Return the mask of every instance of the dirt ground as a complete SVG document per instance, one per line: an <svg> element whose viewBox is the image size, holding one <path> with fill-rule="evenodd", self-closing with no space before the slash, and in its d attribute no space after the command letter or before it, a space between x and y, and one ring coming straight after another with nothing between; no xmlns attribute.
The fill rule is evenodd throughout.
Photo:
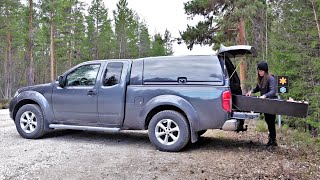
<svg viewBox="0 0 320 180"><path fill-rule="evenodd" d="M208 130L197 143L189 145L182 152L176 153L161 152L156 150L149 141L146 131L127 131L119 133L111 133L76 131L68 130L53 132L38 140L29 140L21 138L16 130L13 122L9 117L7 110L0 110L0 179L140 179L211 179L320 179L320 168L319 157L310 150L310 152L301 151L297 146L286 143L285 137L279 133L278 142L280 147L274 148L267 148L263 145L267 142L267 133L255 132L255 121L249 121L249 130L243 133L227 132L216 130Z"/></svg>

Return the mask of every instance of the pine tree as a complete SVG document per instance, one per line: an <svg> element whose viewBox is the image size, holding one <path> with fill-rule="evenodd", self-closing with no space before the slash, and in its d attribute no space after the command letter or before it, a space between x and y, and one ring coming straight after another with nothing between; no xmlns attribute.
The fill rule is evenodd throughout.
<svg viewBox="0 0 320 180"><path fill-rule="evenodd" d="M85 16L83 12L84 10L85 5L82 3L77 1L73 6L73 11L72 15L73 19L73 32L72 34L73 48L70 54L71 57L72 55L72 60L75 61L71 63L71 66L77 64L86 60L88 60L87 56L85 55L86 51L86 45L85 47L86 39L86 33L85 20Z"/></svg>
<svg viewBox="0 0 320 180"><path fill-rule="evenodd" d="M29 63L28 80L28 86L33 85L34 81L34 68L33 53L33 49L34 43L33 45L34 37L33 20L34 13L33 4L33 0L29 0L29 30L28 43L29 59Z"/></svg>
<svg viewBox="0 0 320 180"><path fill-rule="evenodd" d="M146 57L150 56L151 46L150 34L149 34L147 26L144 23L140 22L139 25L139 57Z"/></svg>
<svg viewBox="0 0 320 180"><path fill-rule="evenodd" d="M117 5L117 9L113 12L114 16L115 24L115 33L117 41L118 47L118 58L133 58L138 57L138 24L137 17L134 12L130 9L128 8L128 4L127 0L120 0Z"/></svg>
<svg viewBox="0 0 320 180"><path fill-rule="evenodd" d="M172 40L173 42L171 34L167 29L165 30L164 39L165 43L166 55L172 55L173 53Z"/></svg>
<svg viewBox="0 0 320 180"><path fill-rule="evenodd" d="M272 9L275 16L272 23L272 31L270 34L270 39L272 47L270 52L271 56L271 64L278 75L285 75L289 76L289 95L283 95L283 98L293 97L295 99L310 101L309 115L306 121L312 133L317 135L317 130L320 126L319 119L320 110L319 106L320 98L320 76L318 72L320 71L320 48L319 50L320 45L316 23L315 24L314 10L310 1L288 0L282 0L282 1L272 3ZM301 127L305 127L305 122L298 119L291 118L288 122L290 126ZM317 8L320 6L315 6L313 7Z"/></svg>
<svg viewBox="0 0 320 180"><path fill-rule="evenodd" d="M56 73L57 75L57 66L55 66L55 57L54 59L55 52L54 48L55 38L55 32L57 27L54 26L58 23L59 23L59 20L61 20L61 14L63 7L62 7L64 2L61 0L43 0L40 5L41 9L41 14L43 18L46 22L47 23L43 25L49 25L50 29L50 79L52 82L55 78Z"/></svg>
<svg viewBox="0 0 320 180"><path fill-rule="evenodd" d="M236 1L230 0L191 0L185 4L185 12L192 18L197 15L203 16L205 20L200 22L194 27L188 26L186 31L182 32L181 35L182 39L186 42L188 48L191 50L194 44L207 44L212 45L213 43L216 50L221 44L229 45L240 44L248 44L246 37L246 34L251 33L263 37L264 32L254 26L258 21L261 26L261 19L264 19L265 10L266 5L264 0L256 0L252 1L240 0ZM247 81L247 61L240 61L240 74L241 86L244 93L248 90L249 83ZM254 30L246 31L245 25L246 23L252 25Z"/></svg>
<svg viewBox="0 0 320 180"><path fill-rule="evenodd" d="M154 37L152 44L151 52L151 56L163 56L167 55L167 52L165 46L165 41L162 37L161 34L157 33L159 34L155 34Z"/></svg>
<svg viewBox="0 0 320 180"><path fill-rule="evenodd" d="M14 71L15 69L15 65L19 62L17 62L21 57L18 52L21 47L21 50L24 43L23 33L23 29L20 25L24 22L18 17L22 17L23 12L21 3L18 1L5 0L0 2L0 20L1 24L0 33L2 51L0 51L4 53L4 59L3 66L4 72L2 76L4 83L3 82L4 88L2 94L4 98L11 98L14 90L15 79L15 75Z"/></svg>
<svg viewBox="0 0 320 180"><path fill-rule="evenodd" d="M106 13L101 19L102 19L102 23L99 31L98 38L98 49L100 49L99 57L97 58L102 59L107 59L116 58L116 47L117 49L115 34L112 28L111 20L108 17Z"/></svg>
<svg viewBox="0 0 320 180"><path fill-rule="evenodd" d="M94 23L94 24L88 22L90 27L89 33L93 33L94 34L90 34L92 46L91 50L93 54L93 58L95 59L106 58L111 58L112 56L112 52L114 48L112 46L114 43L114 34L111 27L111 22L108 17L108 10L106 9L102 0L93 0L91 4L93 5L89 8L89 15L88 19ZM94 26L94 31L92 31L92 26Z"/></svg>
<svg viewBox="0 0 320 180"><path fill-rule="evenodd" d="M133 58L131 59L138 58L139 56L139 33L140 35L139 26L139 21L140 17L134 12L131 10L133 14L133 18L128 20L127 22L128 24L127 31L126 31L128 39L127 41L128 43L128 53L127 58Z"/></svg>

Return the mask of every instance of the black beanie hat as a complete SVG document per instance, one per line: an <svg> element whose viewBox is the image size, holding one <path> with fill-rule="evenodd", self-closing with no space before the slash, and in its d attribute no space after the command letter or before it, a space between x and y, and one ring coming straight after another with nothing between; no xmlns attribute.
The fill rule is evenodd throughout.
<svg viewBox="0 0 320 180"><path fill-rule="evenodd" d="M268 72L268 66L267 62L263 61L259 63L257 67L258 70L262 70L266 72L267 74Z"/></svg>

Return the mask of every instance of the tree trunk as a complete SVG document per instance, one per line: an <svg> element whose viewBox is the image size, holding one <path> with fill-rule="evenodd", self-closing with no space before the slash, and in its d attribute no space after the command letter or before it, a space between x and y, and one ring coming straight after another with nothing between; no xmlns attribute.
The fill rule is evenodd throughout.
<svg viewBox="0 0 320 180"><path fill-rule="evenodd" d="M5 99L9 99L11 96L12 84L10 80L11 80L11 66L10 66L12 58L11 51L11 34L10 27L11 27L9 18L10 14L9 10L6 7L5 13L7 28L7 46L5 55L4 68L4 97Z"/></svg>
<svg viewBox="0 0 320 180"><path fill-rule="evenodd" d="M69 50L69 55L68 59L69 63L69 68L73 67L72 66L72 55L73 51L72 48L71 41L69 41L69 47L70 45Z"/></svg>
<svg viewBox="0 0 320 180"><path fill-rule="evenodd" d="M34 75L33 58L33 23L33 0L29 0L29 69L28 84L29 86L34 84Z"/></svg>
<svg viewBox="0 0 320 180"><path fill-rule="evenodd" d="M240 63L240 74L241 88L244 95L247 91L246 83L247 77L247 65L245 60L242 60ZM245 45L245 24L243 18L239 18L238 31L238 44L243 45Z"/></svg>
<svg viewBox="0 0 320 180"><path fill-rule="evenodd" d="M98 27L99 23L99 16L97 12L96 17L96 21L95 36L95 42L94 40L95 46L95 58L94 56L95 60L97 60L99 56L98 53L98 37L99 31Z"/></svg>
<svg viewBox="0 0 320 180"><path fill-rule="evenodd" d="M4 65L5 71L5 98L8 99L11 97L12 84L11 79L11 63L12 59L11 50L11 34L9 30L7 33L7 46L5 62L5 67Z"/></svg>
<svg viewBox="0 0 320 180"><path fill-rule="evenodd" d="M320 27L318 19L318 17L316 9L314 0L310 0L310 2L311 2L314 14L314 16L317 28L319 40L320 42Z"/></svg>
<svg viewBox="0 0 320 180"><path fill-rule="evenodd" d="M55 69L55 73L57 76L58 72L58 65L59 67L58 61L55 61L55 67L54 65ZM52 79L52 81L53 81L53 80Z"/></svg>
<svg viewBox="0 0 320 180"><path fill-rule="evenodd" d="M53 12L51 12L50 15L50 73L51 71L50 78L52 82L54 79L54 27L53 16Z"/></svg>

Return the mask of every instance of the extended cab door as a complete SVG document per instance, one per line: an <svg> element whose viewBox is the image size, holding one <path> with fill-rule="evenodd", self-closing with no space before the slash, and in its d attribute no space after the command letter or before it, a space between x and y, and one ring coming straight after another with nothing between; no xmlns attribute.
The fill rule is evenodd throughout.
<svg viewBox="0 0 320 180"><path fill-rule="evenodd" d="M106 63L104 70L102 74L101 84L99 85L98 92L98 111L100 123L106 126L112 127L116 127L121 126L124 118L125 103L126 89L127 84L129 80L129 69L131 65L130 61L117 60L115 61L110 61Z"/></svg>
<svg viewBox="0 0 320 180"><path fill-rule="evenodd" d="M52 101L53 111L55 116L55 120L66 124L85 125L98 123L97 100L97 90L98 84L96 81L99 76L99 69L101 69L102 63L93 63L89 64L83 64L76 67L67 72L64 76L65 82L65 87L59 87L57 83L53 89L52 97Z"/></svg>

